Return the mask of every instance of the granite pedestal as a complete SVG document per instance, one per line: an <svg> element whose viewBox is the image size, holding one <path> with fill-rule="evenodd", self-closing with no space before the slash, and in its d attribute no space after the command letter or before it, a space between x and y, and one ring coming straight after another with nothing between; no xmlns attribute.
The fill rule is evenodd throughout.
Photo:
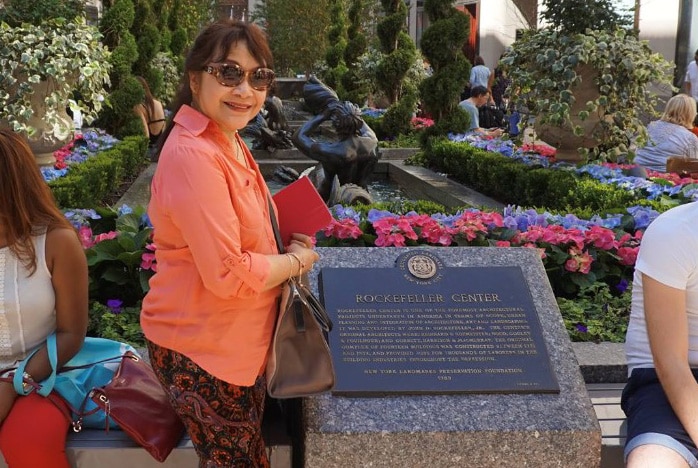
<svg viewBox="0 0 698 468"><path fill-rule="evenodd" d="M534 248L432 248L447 267L500 266L520 266L526 279L541 326L552 368L560 388L560 393L421 395L388 395L377 397L354 397L325 394L304 399L302 418L302 464L306 468L399 467L460 467L599 467L601 452L601 432L576 359L541 262ZM311 284L317 292L318 271L323 268L342 267L390 268L405 248L317 248L321 258L310 276Z"/></svg>

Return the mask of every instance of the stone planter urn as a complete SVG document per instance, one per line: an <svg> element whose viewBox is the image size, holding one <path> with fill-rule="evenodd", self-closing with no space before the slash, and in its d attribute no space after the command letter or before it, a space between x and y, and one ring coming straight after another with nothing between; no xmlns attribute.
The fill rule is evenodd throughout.
<svg viewBox="0 0 698 468"><path fill-rule="evenodd" d="M595 82L598 72L594 67L588 64L584 64L577 67L576 72L581 78L581 82L572 89L575 100L570 107L570 122L561 127L544 124L535 124L535 130L538 138L557 149L556 157L558 160L581 161L583 157L579 156L578 148L595 148L603 139L604 130L599 115L603 115L603 108L599 107L598 111L590 114L588 118L583 120L578 117L579 112L585 110L587 101L595 101L599 96L599 91ZM573 128L580 125L584 133L579 136L575 134ZM537 123L541 119L536 119Z"/></svg>
<svg viewBox="0 0 698 468"><path fill-rule="evenodd" d="M64 17L40 19L38 24L23 22L19 24L0 22L0 83L0 121L17 132L26 135L40 165L51 165L55 163L53 153L71 140L74 130L73 119L65 112L69 106L80 111L87 124L94 121L102 107L111 68L109 50L101 42L102 36L96 27L88 24L82 15L69 20Z"/></svg>
<svg viewBox="0 0 698 468"><path fill-rule="evenodd" d="M38 164L42 166L52 166L56 161L53 153L65 145L72 139L74 132L74 122L67 112L69 96L61 96L65 106L61 106L56 109L46 104L46 98L58 88L54 79L50 78L33 85L34 90L31 100L33 115L28 119L28 124L36 129L35 133L28 137L28 142L35 155ZM45 122L45 116L50 112L55 114L57 121L53 126L48 126Z"/></svg>

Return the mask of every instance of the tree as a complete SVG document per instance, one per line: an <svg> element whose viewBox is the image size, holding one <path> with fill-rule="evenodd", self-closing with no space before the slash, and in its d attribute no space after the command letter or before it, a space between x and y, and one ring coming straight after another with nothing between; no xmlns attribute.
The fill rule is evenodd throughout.
<svg viewBox="0 0 698 468"><path fill-rule="evenodd" d="M587 29L612 31L618 27L625 28L632 28L632 19L625 15L618 14L611 0L543 0L543 9L541 16L552 29L563 31L569 35L580 33L584 33Z"/></svg>
<svg viewBox="0 0 698 468"><path fill-rule="evenodd" d="M413 41L406 31L407 9L404 0L380 0L386 16L377 26L377 33L379 40L382 57L377 69L377 82L391 104L383 118L383 127L385 131L395 135L409 132L410 119L416 107L417 96L416 91L403 87L404 80L416 57L416 47Z"/></svg>
<svg viewBox="0 0 698 468"><path fill-rule="evenodd" d="M150 84L152 89L157 91L162 83L162 72L151 67L152 62L161 47L161 38L160 31L157 25L157 19L152 8L150 0L134 0L135 16L139 21L134 23L131 28L131 32L135 37L138 49L138 58L133 65L132 71L135 75L144 77Z"/></svg>
<svg viewBox="0 0 698 468"><path fill-rule="evenodd" d="M253 13L253 19L265 28L268 35L271 49L274 56L276 72L280 76L285 76L300 71L307 75L311 73L316 63L323 58L328 45L327 36L330 23L329 15L330 5L329 0L264 0Z"/></svg>
<svg viewBox="0 0 698 468"><path fill-rule="evenodd" d="M106 9L99 26L104 38L103 42L112 52L110 60L112 65L112 71L110 75L111 85L109 99L109 105L100 114L98 127L105 129L109 133L118 137L135 134L142 134L142 127L140 121L133 111L133 107L142 101L144 97L143 89L132 74L132 66L138 59L138 47L134 36L131 31L135 18L135 9L132 0L115 0L112 6Z"/></svg>
<svg viewBox="0 0 698 468"><path fill-rule="evenodd" d="M215 3L211 0L172 0L173 2L171 11L173 12L169 18L169 29L174 32L181 30L186 37L185 46L193 42L196 37L203 26L215 19L214 17Z"/></svg>
<svg viewBox="0 0 698 468"><path fill-rule="evenodd" d="M420 86L420 95L424 108L434 117L435 125L424 135L433 136L439 134L444 135L449 132L460 132L468 129L468 115L458 107L460 96L469 78L470 65L462 50L469 36L469 17L454 8L450 0L425 0L424 7L431 25L423 32L421 44L422 52L433 69L433 74L425 79Z"/></svg>
<svg viewBox="0 0 698 468"><path fill-rule="evenodd" d="M345 0L330 0L330 12L331 22L328 35L328 47L325 56L325 60L328 67L327 71L323 74L323 80L325 84L336 91L339 96L343 96L343 91L341 88L341 78L348 70L344 60L344 55L347 44L347 32L345 6Z"/></svg>
<svg viewBox="0 0 698 468"><path fill-rule="evenodd" d="M363 30L362 19L365 5L363 0L352 0L348 14L349 24L347 32L348 42L344 52L344 63L348 66L348 71L342 76L341 81L345 99L360 105L367 99L368 93L368 87L365 80L357 64L360 56L367 50L368 42Z"/></svg>

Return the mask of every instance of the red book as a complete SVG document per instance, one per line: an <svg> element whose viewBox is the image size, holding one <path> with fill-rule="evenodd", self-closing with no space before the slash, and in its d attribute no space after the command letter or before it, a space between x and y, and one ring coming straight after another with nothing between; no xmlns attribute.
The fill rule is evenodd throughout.
<svg viewBox="0 0 698 468"><path fill-rule="evenodd" d="M313 185L308 177L302 177L282 189L272 196L277 208L279 228L284 245L288 245L292 233L297 232L313 237L320 230L329 225L333 218L327 206Z"/></svg>

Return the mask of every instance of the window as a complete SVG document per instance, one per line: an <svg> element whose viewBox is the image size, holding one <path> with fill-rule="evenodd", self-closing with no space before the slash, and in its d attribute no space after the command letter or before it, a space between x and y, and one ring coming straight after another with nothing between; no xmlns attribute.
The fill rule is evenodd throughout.
<svg viewBox="0 0 698 468"><path fill-rule="evenodd" d="M217 18L226 18L244 21L248 20L248 7L247 0L225 0L219 2L217 8Z"/></svg>

